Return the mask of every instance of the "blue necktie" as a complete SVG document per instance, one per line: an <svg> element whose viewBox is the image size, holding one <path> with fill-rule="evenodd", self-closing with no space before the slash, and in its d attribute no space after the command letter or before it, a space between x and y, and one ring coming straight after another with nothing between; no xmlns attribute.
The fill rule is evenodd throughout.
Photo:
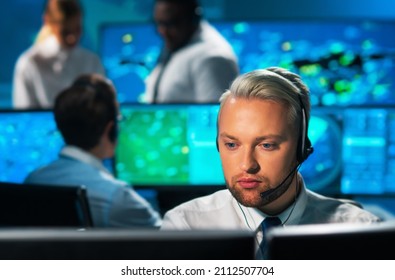
<svg viewBox="0 0 395 280"><path fill-rule="evenodd" d="M268 230L276 226L278 226L282 225L281 220L277 217L266 217L262 222L260 226L262 231L263 237L256 254L256 259L266 259L267 257L267 247L266 249L267 241L267 234Z"/></svg>

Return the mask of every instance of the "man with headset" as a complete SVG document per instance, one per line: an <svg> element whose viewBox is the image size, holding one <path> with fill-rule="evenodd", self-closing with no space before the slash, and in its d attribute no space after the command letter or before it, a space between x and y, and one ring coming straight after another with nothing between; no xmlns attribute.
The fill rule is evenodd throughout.
<svg viewBox="0 0 395 280"><path fill-rule="evenodd" d="M260 224L267 219L275 217L282 226L308 224L335 223L372 223L380 221L378 217L354 205L335 199L323 196L308 190L298 169L313 151L307 132L310 110L309 90L297 75L282 68L273 67L267 69L251 71L238 77L220 99L220 109L218 114L217 143L227 188L210 195L187 202L165 213L162 229L245 229L257 232L257 239L263 239Z"/></svg>
<svg viewBox="0 0 395 280"><path fill-rule="evenodd" d="M127 183L116 179L112 175L103 165L102 160L113 157L117 140L117 123L119 110L115 89L110 81L98 74L86 74L78 77L72 85L62 91L55 100L54 115L57 126L65 141L66 145L61 151L58 159L46 166L34 171L26 178L25 182L56 185L84 185L87 189L87 194L90 208L92 215L94 227L159 228L161 221L159 213Z"/></svg>
<svg viewBox="0 0 395 280"><path fill-rule="evenodd" d="M201 18L201 9L196 0L156 0L154 10L154 19L158 33L163 38L164 44L158 63L146 80L146 97L148 103L200 103L217 102L221 94L239 73L237 59L231 46L217 30L206 21Z"/></svg>

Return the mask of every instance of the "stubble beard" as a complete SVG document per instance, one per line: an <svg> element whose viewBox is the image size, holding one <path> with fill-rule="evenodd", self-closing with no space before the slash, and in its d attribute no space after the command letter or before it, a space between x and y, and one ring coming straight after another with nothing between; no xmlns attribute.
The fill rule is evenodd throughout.
<svg viewBox="0 0 395 280"><path fill-rule="evenodd" d="M266 203L261 198L260 194L261 192L257 190L245 190L241 188L237 188L236 184L238 183L234 182L230 183L228 180L225 180L227 188L231 193L234 198L242 205L248 207L258 208L258 209L266 205L271 202Z"/></svg>
<svg viewBox="0 0 395 280"><path fill-rule="evenodd" d="M255 208L259 209L263 211L265 206L271 203L276 200L285 193L288 188L289 188L292 181L292 175L284 183L281 187L277 186L274 192L264 196L260 196L263 191L255 190L248 190L241 188L237 188L237 180L232 179L232 183L228 183L230 181L225 179L226 186L232 195L238 202L244 206L249 207ZM274 189L266 186L267 190Z"/></svg>

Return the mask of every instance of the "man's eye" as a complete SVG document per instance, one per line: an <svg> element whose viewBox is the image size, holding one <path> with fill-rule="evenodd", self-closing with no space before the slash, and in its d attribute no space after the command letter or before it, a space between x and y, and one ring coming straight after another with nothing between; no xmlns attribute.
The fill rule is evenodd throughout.
<svg viewBox="0 0 395 280"><path fill-rule="evenodd" d="M229 149L234 149L238 146L234 143L225 143L225 146Z"/></svg>
<svg viewBox="0 0 395 280"><path fill-rule="evenodd" d="M264 149L268 150L269 149L273 149L275 145L270 143L264 143L261 145Z"/></svg>

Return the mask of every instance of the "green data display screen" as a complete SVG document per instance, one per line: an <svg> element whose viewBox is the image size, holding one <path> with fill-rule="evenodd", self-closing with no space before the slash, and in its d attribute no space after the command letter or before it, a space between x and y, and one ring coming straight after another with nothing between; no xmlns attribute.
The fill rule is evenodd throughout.
<svg viewBox="0 0 395 280"><path fill-rule="evenodd" d="M224 180L219 155L216 149L215 141L216 135L216 121L219 105L137 105L123 105L121 109L122 119L119 129L118 147L116 153L115 171L118 178L139 185L208 185L223 184Z"/></svg>

